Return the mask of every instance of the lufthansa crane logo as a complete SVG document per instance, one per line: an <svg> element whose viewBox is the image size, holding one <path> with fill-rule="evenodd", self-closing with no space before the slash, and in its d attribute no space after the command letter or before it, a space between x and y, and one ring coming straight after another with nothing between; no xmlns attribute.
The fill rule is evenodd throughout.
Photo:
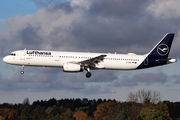
<svg viewBox="0 0 180 120"><path fill-rule="evenodd" d="M163 56L167 55L169 51L169 47L165 44L161 44L157 47L157 51L159 55Z"/></svg>

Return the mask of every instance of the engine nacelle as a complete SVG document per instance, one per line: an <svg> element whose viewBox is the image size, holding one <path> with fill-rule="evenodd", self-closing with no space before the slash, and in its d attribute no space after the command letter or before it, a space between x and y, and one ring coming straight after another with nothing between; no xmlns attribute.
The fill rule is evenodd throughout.
<svg viewBox="0 0 180 120"><path fill-rule="evenodd" d="M78 64L69 63L65 63L63 66L63 71L66 72L82 72L84 70L83 66L82 66Z"/></svg>

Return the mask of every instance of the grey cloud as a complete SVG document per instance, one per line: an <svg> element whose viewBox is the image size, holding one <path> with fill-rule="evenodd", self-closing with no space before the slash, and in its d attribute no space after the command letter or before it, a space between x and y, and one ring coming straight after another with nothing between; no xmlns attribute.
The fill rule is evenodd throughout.
<svg viewBox="0 0 180 120"><path fill-rule="evenodd" d="M143 11L143 8L149 4L146 3L149 3L149 0L148 1L138 0L135 1L131 0L125 0L127 1L121 0L110 0L112 1L106 0L96 0L98 1L94 1L91 8L91 12L93 12L95 14L99 14L103 15L107 17L108 16L118 17L127 16L133 16L138 14Z"/></svg>
<svg viewBox="0 0 180 120"><path fill-rule="evenodd" d="M174 85L175 84L180 84L180 76L178 75L172 75L171 78L174 79L175 79Z"/></svg>
<svg viewBox="0 0 180 120"><path fill-rule="evenodd" d="M67 2L67 0L30 0L32 1L40 7L45 6L49 5L47 4L52 4L52 3L56 4L60 4L64 2Z"/></svg>
<svg viewBox="0 0 180 120"><path fill-rule="evenodd" d="M85 73L65 73L61 70L63 69L55 68L42 68L26 67L25 70L25 74L23 75L22 76L19 72L14 74L11 78L7 79L1 77L0 84L0 90L5 91L27 91L34 92L39 91L44 92L48 91L61 90L66 90L75 91L80 93L84 92L90 94L94 94L94 93L90 91L89 92L87 91L93 87L86 87L86 85L91 85L91 83L98 82L100 83L103 82L111 83L109 82L115 81L113 80L117 78L110 72L109 74L107 71L97 72L92 71L93 75L90 79L88 79L85 77ZM96 92L98 92L95 94L101 94L106 92L110 90L111 88L112 87L107 88L103 86L102 88L94 87L97 88L98 88Z"/></svg>
<svg viewBox="0 0 180 120"><path fill-rule="evenodd" d="M80 89L80 90L84 88L84 83L82 82L73 82L73 80L72 79L66 80L63 75L62 73L59 77L59 75L43 73L36 73L38 74L29 75L31 74L23 75L23 76L19 74L15 74L11 79L1 79L0 82L0 89L3 91L30 91L34 92L39 91L43 92L55 90L76 90Z"/></svg>
<svg viewBox="0 0 180 120"><path fill-rule="evenodd" d="M137 74L132 76L131 78L127 76L124 76L124 78L122 78L122 80L115 81L114 84L115 87L120 87L124 86L128 87L133 86L138 86L140 84L147 85L145 86L150 86L150 85L155 83L159 83L163 84L167 82L168 78L168 76L163 73L144 73L142 74Z"/></svg>
<svg viewBox="0 0 180 120"><path fill-rule="evenodd" d="M43 40L41 38L38 34L39 29L37 26L36 28L31 26L32 25L28 25L27 27L23 29L19 32L19 36L21 39L24 45L25 44L32 45L36 44L40 44Z"/></svg>
<svg viewBox="0 0 180 120"><path fill-rule="evenodd" d="M99 0L97 1L92 1L92 3L89 10L81 7L76 6L74 9L71 5L70 6L71 2L66 2L59 4L49 4L45 6L39 10L35 14L23 16L16 16L8 20L7 21L5 28L2 32L3 36L1 39L2 43L0 46L1 50L0 54L4 55L8 53L6 48L10 48L9 52L17 49L21 49L25 48L32 49L60 50L77 51L100 52L114 52L123 53L134 52L138 54L144 54L150 51L154 46L167 32L172 31L176 32L180 29L175 23L168 20L158 20L152 17L151 14L146 13L145 8L151 3L148 1L137 0L136 2L131 0L125 1L119 0L121 1L114 0L110 1L106 0ZM173 55L179 55L175 49L176 52L173 52ZM177 21L176 19L173 21ZM175 47L176 49L179 47Z"/></svg>
<svg viewBox="0 0 180 120"><path fill-rule="evenodd" d="M48 10L50 12L56 12L58 10L64 10L67 14L71 14L69 13L73 12L73 8L70 6L70 2L66 2L62 3L58 5L56 5Z"/></svg>
<svg viewBox="0 0 180 120"><path fill-rule="evenodd" d="M112 87L108 86L94 85L95 86L92 85L88 87L86 87L86 89L82 91L82 93L87 94L107 94L112 93L110 94L116 93L112 91Z"/></svg>
<svg viewBox="0 0 180 120"><path fill-rule="evenodd" d="M113 75L115 74L109 70L99 70L101 71L97 70L91 70L92 75L93 76L87 79L85 76L86 72L85 70L83 73L76 73L76 75L73 75L69 78L72 79L74 82L74 80L78 82L84 82L88 83L89 81L89 83L94 82L99 82L97 83L102 82L111 82L115 80L116 78L117 80L117 76Z"/></svg>

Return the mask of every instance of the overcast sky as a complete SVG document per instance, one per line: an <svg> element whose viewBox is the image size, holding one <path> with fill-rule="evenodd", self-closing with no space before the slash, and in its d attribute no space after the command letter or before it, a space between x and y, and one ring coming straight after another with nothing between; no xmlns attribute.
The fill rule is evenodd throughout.
<svg viewBox="0 0 180 120"><path fill-rule="evenodd" d="M175 36L170 54L171 57L175 57L178 61L180 57L180 13L179 0L125 0L18 0L14 1L10 0L0 1L0 59L1 57L0 66L0 103L8 102L11 103L20 103L28 96L31 102L38 100L47 100L53 97L57 99L66 98L81 98L96 99L100 98L105 99L115 99L119 101L125 101L129 93L138 91L140 89L160 91L163 100L178 101L180 100L180 87L179 62L172 64L154 68L134 71L126 71L96 70L92 71L92 77L88 79L85 76L86 72L78 73L63 73L62 68L49 68L25 67L25 74L20 76L21 66L8 65L2 61L3 57L15 50L26 49L73 51L87 52L120 53L124 54L129 53L144 54L150 51L166 33L175 33Z"/></svg>

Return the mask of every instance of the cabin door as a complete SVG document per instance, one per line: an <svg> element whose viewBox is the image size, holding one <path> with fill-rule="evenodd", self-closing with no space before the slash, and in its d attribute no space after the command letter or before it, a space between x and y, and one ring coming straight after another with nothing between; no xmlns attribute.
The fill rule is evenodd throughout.
<svg viewBox="0 0 180 120"><path fill-rule="evenodd" d="M59 61L60 57L60 55L59 54L55 54L55 61Z"/></svg>
<svg viewBox="0 0 180 120"><path fill-rule="evenodd" d="M26 53L25 52L27 51L23 50L25 51L20 52L20 60L25 60Z"/></svg>
<svg viewBox="0 0 180 120"><path fill-rule="evenodd" d="M148 57L146 57L146 59L144 61L144 65L148 65Z"/></svg>

